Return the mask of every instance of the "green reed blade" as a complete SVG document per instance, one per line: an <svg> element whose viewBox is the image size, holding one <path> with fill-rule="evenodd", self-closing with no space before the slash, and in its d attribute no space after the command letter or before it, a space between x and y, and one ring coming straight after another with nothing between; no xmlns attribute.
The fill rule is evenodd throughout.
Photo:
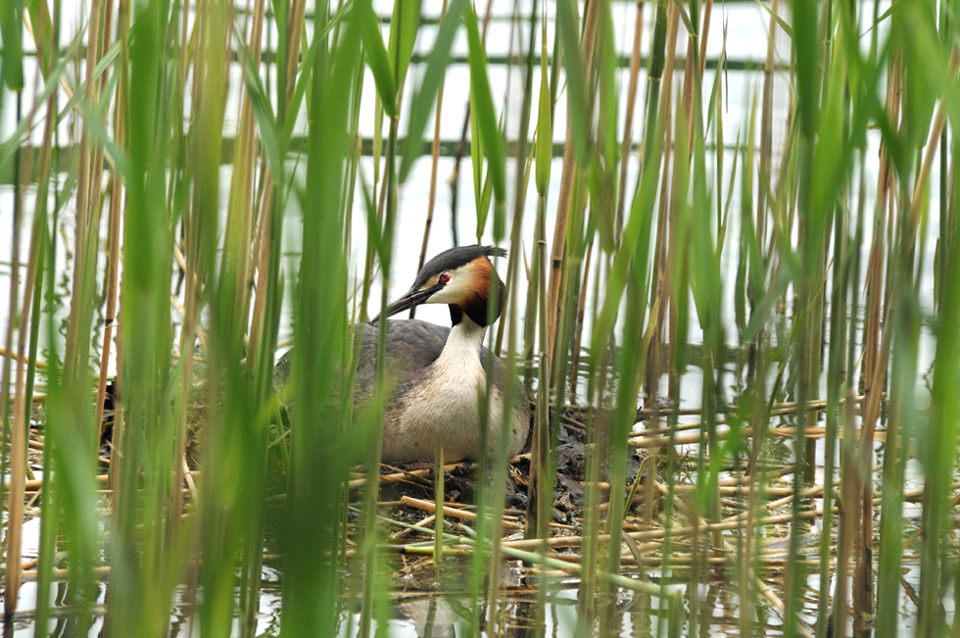
<svg viewBox="0 0 960 638"><path fill-rule="evenodd" d="M10 91L21 91L24 85L22 40L21 33L21 28L23 9L23 0L9 0L0 7L0 39L2 43L0 50L0 71L3 82Z"/></svg>
<svg viewBox="0 0 960 638"><path fill-rule="evenodd" d="M294 357L294 400L292 420L299 426L292 430L292 468L287 506L289 524L284 525L283 540L285 563L281 636L333 636L337 632L340 584L338 578L341 501L347 468L355 460L344 453L345 442L335 397L340 389L340 380L330 371L343 369L343 340L346 333L346 257L343 252L342 177L348 150L346 130L354 84L360 76L359 26L349 18L327 64L319 55L311 70L312 92L308 110L309 132L306 180L303 207L303 250L297 294L295 325L298 351L307 355Z"/></svg>
<svg viewBox="0 0 960 638"><path fill-rule="evenodd" d="M26 135L33 120L32 116L22 118L9 138L0 145L0 171L5 170L8 164L14 157L18 148L23 144ZM58 60L53 70L46 75L42 91L36 97L35 108L38 109L47 102L50 97L58 88L60 79L66 72L72 61L72 55L65 55ZM72 54L77 52L82 42L82 33L78 33L68 48Z"/></svg>
<svg viewBox="0 0 960 638"><path fill-rule="evenodd" d="M535 156L535 178L538 194L542 197L546 196L549 184L552 165L553 141L552 111L553 107L551 96L548 66L546 20L542 20L541 37L541 61L540 88Z"/></svg>
<svg viewBox="0 0 960 638"><path fill-rule="evenodd" d="M110 49L98 62L90 79L85 78L79 86L75 87L73 95L59 112L57 118L58 122L62 121L67 115L71 111L80 103L86 92L86 85L88 81L94 80L99 80L104 72L111 68L121 51L120 42L116 42ZM103 95L109 95L113 91L105 91Z"/></svg>
<svg viewBox="0 0 960 638"><path fill-rule="evenodd" d="M914 0L906 4L905 10L893 13L891 23L892 37L896 38L901 47L905 69L903 108L903 124L908 144L917 147L925 144L933 114L934 106L947 71L946 67L947 57L943 55L936 32L936 15L933 3L928 0Z"/></svg>
<svg viewBox="0 0 960 638"><path fill-rule="evenodd" d="M283 175L283 153L281 142L276 129L276 119L266 90L262 84L259 76L248 57L248 61L243 70L243 77L252 108L259 127L259 142L263 147L268 162L275 175Z"/></svg>
<svg viewBox="0 0 960 638"><path fill-rule="evenodd" d="M586 164L590 154L589 141L589 133L591 129L588 93L584 73L584 63L581 56L579 20L576 3L569 0L557 3L557 34L562 53L562 64L566 72L568 113L574 124L571 128L576 151L581 163Z"/></svg>
<svg viewBox="0 0 960 638"><path fill-rule="evenodd" d="M378 22L369 0L355 0L354 11L360 30L366 59L371 71L384 112L393 119L398 116L397 105L397 86L395 82L395 71L384 45Z"/></svg>
<svg viewBox="0 0 960 638"><path fill-rule="evenodd" d="M487 171L484 177L482 187L479 192L476 204L476 235L478 244L481 240L481 238L486 229L486 224L490 211L492 195L492 180L490 175L490 171Z"/></svg>
<svg viewBox="0 0 960 638"><path fill-rule="evenodd" d="M166 612L172 592L160 556L167 555L161 522L165 517L174 442L170 391L172 379L170 355L172 336L169 295L172 258L172 230L166 208L167 145L171 137L166 104L157 98L167 89L163 48L169 19L157 4L140 7L133 19L133 27L124 43L130 43L120 59L130 61L120 85L126 87L125 141L130 164L124 234L121 337L124 344L120 365L125 417L116 472L118 493L114 502L112 597L106 624L116 633L148 635L163 631L170 619ZM149 532L140 536L137 525L144 525ZM168 566L175 570L179 562L172 558ZM130 558L139 555L144 557L138 562Z"/></svg>
<svg viewBox="0 0 960 638"><path fill-rule="evenodd" d="M403 85L413 53L414 47L419 29L421 4L420 0L409 0L407 1L394 3L388 46L387 49L391 56L391 60L395 73L395 84L398 88Z"/></svg>
<svg viewBox="0 0 960 638"><path fill-rule="evenodd" d="M471 118L476 120L476 128L483 145L483 155L487 159L489 173L496 202L506 202L506 169L502 138L498 124L489 83L485 50L481 40L476 15L472 7L467 6L464 13L469 49L470 80L471 86Z"/></svg>
<svg viewBox="0 0 960 638"><path fill-rule="evenodd" d="M793 38L793 27L777 14L772 11L770 7L769 7L760 0L755 0L758 6L764 10L768 15L774 19L777 24L789 38Z"/></svg>
<svg viewBox="0 0 960 638"><path fill-rule="evenodd" d="M596 143L600 152L589 173L592 207L591 221L595 222L602 249L609 252L615 248L616 222L616 182L619 176L619 156L620 148L618 128L618 117L619 97L617 78L617 53L614 46L614 26L610 3L602 2L598 8L597 44L595 54L596 84L597 138Z"/></svg>

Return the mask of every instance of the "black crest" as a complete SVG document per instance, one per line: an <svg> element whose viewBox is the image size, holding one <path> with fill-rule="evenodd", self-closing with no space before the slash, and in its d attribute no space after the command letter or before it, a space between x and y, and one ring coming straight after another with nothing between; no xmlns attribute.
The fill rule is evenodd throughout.
<svg viewBox="0 0 960 638"><path fill-rule="evenodd" d="M418 274L411 290L416 290L425 285L430 278L441 273L456 269L482 256L491 257L504 257L508 252L504 249L492 246L471 245L452 248L438 254L427 262Z"/></svg>

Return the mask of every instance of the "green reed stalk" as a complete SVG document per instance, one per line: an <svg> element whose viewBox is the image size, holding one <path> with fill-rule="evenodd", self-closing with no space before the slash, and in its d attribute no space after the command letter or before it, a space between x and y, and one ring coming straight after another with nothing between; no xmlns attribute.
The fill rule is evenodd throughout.
<svg viewBox="0 0 960 638"><path fill-rule="evenodd" d="M91 255L90 236L96 233L98 215L92 214L90 201L94 196L92 192L92 155L88 138L89 128L82 126L80 144L76 199L77 212L76 249L72 279L72 297L85 297L88 292L81 287L93 282L87 274L91 267L95 267L95 255ZM76 375L80 367L87 365L87 354L89 346L87 321L84 315L92 309L78 303L71 303L69 322L72 330L68 330L65 348L65 369L68 377ZM97 83L92 81L92 74L96 61L102 29L102 3L98 0L91 2L85 69L85 74L91 80L84 83L85 90L83 98L88 107L92 107L97 98L96 91Z"/></svg>
<svg viewBox="0 0 960 638"><path fill-rule="evenodd" d="M619 387L613 412L609 418L609 430L605 433L607 440L603 442L609 465L608 473L610 486L609 505L605 526L609 534L617 536L621 533L625 506L627 439L636 417L636 401L646 363L642 343L646 311L646 261L634 263L634 268L642 271L630 279L627 287L626 308L621 346L616 364ZM607 184L612 190L616 175L617 165L615 154L620 145L616 141L617 95L614 79L615 67L615 53L609 45L612 40L613 22L609 3L601 3L600 8L597 61L599 92L599 137L605 170L593 179L600 181L604 186L592 189L594 204L592 212L598 219L600 242L607 250L614 249L619 234L616 219L616 205L613 198L599 195L607 190ZM607 571L617 574L620 570L620 543L610 542L607 548ZM603 625L612 626L614 622L614 591L606 587L607 612L603 617Z"/></svg>
<svg viewBox="0 0 960 638"><path fill-rule="evenodd" d="M130 74L122 83L130 92L124 101L129 174L126 178L128 194L124 225L124 274L121 291L124 320L121 326L120 385L124 398L124 418L122 430L115 432L118 460L111 558L116 568L111 578L113 595L107 618L107 625L118 634L159 635L164 631L172 584L165 585L163 556L166 552L157 530L165 516L164 507L173 443L173 423L166 392L170 377L170 313L169 292L172 234L166 211L165 176L167 165L163 139L169 139L167 118L158 99L165 86L163 46L170 23L157 4L136 11L130 33L122 32L121 72ZM150 531L142 536L136 530L139 523ZM141 481L140 467L148 468Z"/></svg>
<svg viewBox="0 0 960 638"><path fill-rule="evenodd" d="M54 281L56 234L49 234L47 209L49 200L50 169L56 135L54 118L48 117L45 123L43 146L45 150L41 156L33 234L38 240L36 283L33 298L29 358L30 364L24 405L28 410L32 403L35 365L39 343L41 316L41 299L45 289L51 300ZM38 574L35 635L41 633L49 617L51 577L58 533L60 505L56 499L58 486L50 479L50 475L45 473L45 485L41 495L41 505L44 515L41 521L38 555ZM61 7L59 0L54 3L54 18L52 22L41 22L38 28L39 34L53 36L53 41L59 41ZM57 113L58 95L54 90L46 101L48 113ZM43 467L53 467L53 447L45 445L43 456ZM49 82L53 60L44 69ZM55 207L53 218L56 225L57 211ZM53 179L53 186L56 193L57 182Z"/></svg>
<svg viewBox="0 0 960 638"><path fill-rule="evenodd" d="M831 288L829 342L827 374L826 432L824 454L824 503L833 502L833 481L835 469L836 442L841 408L840 401L845 395L847 390L846 371L843 366L846 349L847 321L847 309L846 302L850 290L856 286L850 279L852 261L849 248L848 223L848 211L845 205L834 217L834 242L833 257L835 263ZM828 583L830 579L830 556L832 548L833 508L824 508L823 521L823 534L820 541L820 564L819 577L821 583ZM823 595L818 603L817 636L823 638L827 635L829 624L829 598Z"/></svg>
<svg viewBox="0 0 960 638"><path fill-rule="evenodd" d="M9 2L0 11L0 34L4 43L4 47L0 54L0 79L7 89L14 92L21 92L24 87L22 31L23 2ZM0 111L2 111L2 98L0 98Z"/></svg>
<svg viewBox="0 0 960 638"><path fill-rule="evenodd" d="M939 633L944 629L936 612L941 593L940 580L944 525L947 508L948 485L954 474L957 433L957 417L960 413L960 404L955 390L949 389L948 379L956 379L960 371L960 336L953 320L960 312L960 295L953 285L945 289L939 315L943 319L938 329L936 359L934 366L932 430L927 449L922 457L925 472L923 521L925 537L921 552L921 569L919 622L916 635ZM946 258L950 280L960 275L960 259L956 250Z"/></svg>
<svg viewBox="0 0 960 638"><path fill-rule="evenodd" d="M934 363L931 413L932 421L928 440L922 441L924 449L918 455L924 470L923 516L924 540L921 551L920 599L917 635L931 635L945 631L944 620L938 610L939 602L944 593L943 584L944 537L950 487L956 472L956 457L960 401L955 390L949 390L949 378L957 379L960 351L960 340L955 319L960 313L960 297L955 286L946 286L938 315L936 358ZM944 100L955 101L957 53L954 49L951 59L951 67L946 79ZM953 281L960 272L960 256L955 248L946 257L948 281ZM941 112L938 112L929 143L931 147L924 159L925 166L939 135ZM920 207L916 200L920 193L915 192L910 211L912 215ZM956 106L951 104L952 118L956 117ZM917 226L911 222L911 228L915 231ZM940 111L947 105L941 102Z"/></svg>
<svg viewBox="0 0 960 638"><path fill-rule="evenodd" d="M273 398L273 367L284 287L280 266L285 210L292 186L283 158L290 144L290 133L304 95L312 66L318 55L319 36L307 52L302 74L295 74L301 44L295 36L299 29L290 27L291 12L288 3L281 1L274 4L280 38L277 48L277 70L279 80L276 89L277 116L271 113L269 92L260 84L258 75L251 71L251 65L259 56L259 28L255 23L251 35L252 47L247 58L245 99L249 99L253 114L259 124L261 152L268 162L261 172L259 232L253 253L258 273L256 295L250 329L249 369L252 375L253 404L260 412ZM263 530L272 523L262 510L254 508L252 513L260 518L249 523L242 556L241 611L244 618L243 635L251 635L255 631L260 584ZM262 431L246 433L254 442L248 461L252 463L254 473L262 472L266 459L265 424L260 423ZM243 231L232 235L237 243L224 247L237 257L224 260L224 267L244 258ZM240 188L241 212L246 185L242 184L243 173L234 171L231 197ZM287 446L281 445L281 457L284 468L291 465ZM253 486L263 483L262 473ZM234 265L234 276L243 269ZM294 7L294 16L300 10ZM245 221L239 225L246 229Z"/></svg>
<svg viewBox="0 0 960 638"><path fill-rule="evenodd" d="M200 310L208 299L210 327L204 345L207 360L201 482L197 523L203 531L199 545L201 556L200 575L204 604L200 612L201 632L207 635L224 635L235 622L235 574L242 573L240 603L246 615L259 586L249 584L248 570L258 573L262 543L262 496L264 488L264 469L267 445L265 416L257 400L256 388L243 363L246 316L237 312L244 304L244 285L248 278L242 253L249 249L249 239L243 246L226 245L218 268L216 264L220 205L219 159L226 101L227 37L230 12L226 3L205 4L201 16L198 49L199 65L194 71L197 112L189 138L194 186L190 217L184 219L187 231L187 302ZM180 353L188 358L192 351L194 316L188 308L184 318L188 350ZM233 206L226 219L228 229L242 225L243 210ZM227 230L231 241L238 241L237 230ZM180 401L191 401L189 385ZM191 369L189 358L184 366L184 376ZM242 164L235 178L243 179ZM179 486L182 474L174 471Z"/></svg>
<svg viewBox="0 0 960 638"><path fill-rule="evenodd" d="M807 417L806 402L816 390L811 384L818 367L813 360L812 342L818 333L813 324L819 325L818 300L822 256L820 251L822 247L823 209L818 207L811 187L814 162L814 148L819 117L819 74L820 54L819 47L810 44L817 41L818 27L817 7L811 3L798 3L793 6L794 51L797 73L797 109L799 125L799 186L798 217L800 233L800 260L805 272L798 282L800 306L798 312L805 327L800 341L801 347L796 355L799 371L797 394L801 409L797 417L797 434L794 438L795 471L793 485L796 496L792 506L794 520L791 528L789 558L786 574L786 599L785 636L791 638L798 632L797 617L801 598L802 572L796 560L799 550L799 521L795 518L802 504L799 499L803 462L801 457L807 444L802 434Z"/></svg>
<svg viewBox="0 0 960 638"><path fill-rule="evenodd" d="M113 171L110 195L110 208L108 218L108 236L106 290L107 297L104 318L104 330L101 344L100 377L97 388L97 398L94 421L102 439L104 429L103 416L107 385L107 376L115 331L117 312L120 256L122 201L122 179ZM116 88L114 115L114 137L122 147L124 127L122 103L125 87L118 81ZM118 20L125 18L127 12L120 12ZM120 23L118 28L125 29L127 25ZM109 40L104 40L104 46L109 46Z"/></svg>
<svg viewBox="0 0 960 638"><path fill-rule="evenodd" d="M524 79L523 96L521 104L520 117L515 156L516 176L514 187L514 204L510 235L510 252L511 257L508 261L507 281L513 281L515 277L514 270L521 268L521 260L515 257L522 252L522 227L529 173L527 162L527 139L529 134L530 116L532 105L532 88L536 47L537 21L538 6L535 0L531 6L529 19L530 29L528 36L528 47L523 67ZM500 356L508 322L500 322L497 329L495 355ZM519 23L519 14L515 18Z"/></svg>
<svg viewBox="0 0 960 638"><path fill-rule="evenodd" d="M546 351L546 314L543 302L545 291L545 224L548 191L552 165L552 143L553 139L551 91L547 65L547 24L545 18L541 23L540 43L541 47L539 104L535 151L535 182L539 199L536 221L534 243L525 328L526 351L532 359L533 331L538 326L539 360L539 374L534 427L531 449L530 491L527 512L527 537L549 538L554 485L555 432L551 432L549 413L549 355Z"/></svg>
<svg viewBox="0 0 960 638"><path fill-rule="evenodd" d="M303 250L296 304L296 337L298 350L309 355L294 358L294 379L311 380L310 387L305 381L295 382L293 422L301 425L292 431L292 468L287 506L289 523L284 531L285 571L281 633L286 636L312 635L333 636L336 631L338 617L340 516L346 472L354 455L340 425L346 417L332 399L340 390L339 383L328 371L343 368L343 339L346 333L346 264L343 246L342 176L347 152L347 120L353 81L357 81L360 66L358 26L353 19L347 21L339 42L334 44L328 65L327 55L315 55L312 67L312 86L308 111L309 133L304 211Z"/></svg>
<svg viewBox="0 0 960 638"><path fill-rule="evenodd" d="M723 330L721 319L722 292L721 259L724 237L719 233L715 239L712 230L723 226L720 218L711 224L712 210L709 192L710 179L706 166L705 132L702 111L702 76L700 60L700 37L705 42L708 34L700 33L700 11L698 3L691 3L691 40L688 50L692 50L694 60L687 81L693 84L692 103L687 107L691 112L690 135L692 171L691 248L691 288L702 333L701 367L703 374L701 385L701 403L706 431L698 450L697 505L709 522L718 522L721 517L721 505L715 488L725 455L718 442L716 413L724 402L720 361L722 356ZM721 533L714 533L712 540L713 549L719 553L726 547ZM701 555L702 565L694 564L695 571L706 571L707 542ZM704 625L709 617L705 608L699 619ZM704 456L705 450L709 457L709 462Z"/></svg>
<svg viewBox="0 0 960 638"><path fill-rule="evenodd" d="M772 123L775 53L775 40L777 14L779 7L779 0L772 0L768 27L770 35L768 41L766 58L764 68L763 93L761 109L761 117L759 171L757 182L756 196L755 233L761 242L765 234L765 221L767 214L766 194L771 182L773 173L771 169L772 159ZM756 309L761 291L754 289L756 283L752 277L746 291L752 311ZM762 347L762 333L757 343L750 346L752 360L756 355L756 351ZM751 200L749 191L744 201L744 205ZM741 253L740 258L743 263L747 256ZM752 126L749 130L749 136L754 135ZM759 268L761 264L756 264L755 269Z"/></svg>
<svg viewBox="0 0 960 638"><path fill-rule="evenodd" d="M497 587L500 565L499 540L502 532L503 486L506 480L507 454L509 427L502 427L492 458L488 453L487 434L494 376L490 371L491 361L483 361L484 366L488 369L486 386L480 406L481 436L481 450L480 466L491 470L478 479L477 502L477 535L481 540L480 549L471 562L468 587L471 594L468 619L473 632L479 631L481 616L482 584L489 566L490 589L487 596L488 626L492 628L497 610ZM506 172L502 133L496 117L488 76L488 66L476 14L468 4L463 13L468 45L471 93L471 127L473 131L471 150L474 160L475 192L482 199L479 187L481 170L479 164L481 156L488 161L484 187L492 190L494 201L493 238L498 245L504 238L506 223ZM503 397L502 424L509 424L512 408L512 389L508 388ZM499 287L491 286L489 312L498 307ZM483 232L485 225L484 207L478 199L478 235ZM515 354L515 336L511 336L508 352L507 369L512 369L512 358ZM510 311L501 321L509 321ZM505 308L512 306L508 298Z"/></svg>
<svg viewBox="0 0 960 638"><path fill-rule="evenodd" d="M941 227L940 234L942 255L948 255L953 254L956 260L956 253L960 244L957 240L957 203L956 199L957 193L956 189L960 179L960 171L954 170L950 174L952 195L950 199L947 224ZM960 155L960 142L955 134L957 127L955 120L951 120L949 124L954 132L951 145L951 161L953 166L957 166L957 159ZM960 592L954 591L955 606L960 598ZM950 23L956 25L960 23L955 17ZM959 573L955 570L954 574Z"/></svg>
<svg viewBox="0 0 960 638"><path fill-rule="evenodd" d="M97 243L91 240L99 227L99 207L93 210L90 200L95 179L97 196L100 189L99 177L85 140L86 126L80 142L80 164L76 183L77 227L73 249L74 265L70 306L62 370L54 359L51 363L50 388L47 401L46 439L52 449L50 464L44 468L70 497L62 501L62 526L57 529L64 538L71 566L69 603L76 604L83 612L89 612L96 598L93 569L100 547L94 476L95 475L99 427L91 422L89 399L90 375L89 360L91 325L94 306ZM91 9L91 28L97 35L88 35L88 54L86 64L86 92L81 108L88 123L99 116L93 71L100 49L97 39L100 35L101 6L96 2ZM53 313L50 314L49 342L55 349L58 342L53 336Z"/></svg>
<svg viewBox="0 0 960 638"><path fill-rule="evenodd" d="M391 272L394 233L397 215L397 162L399 121L397 111L397 88L403 85L412 47L412 38L420 19L419 2L405 4L395 3L389 38L389 60L377 27L370 31L369 24L373 15L372 9L366 3L359 5L368 15L364 41L364 49L373 74L380 79L376 82L379 100L390 119L389 135L385 161L385 174L380 199L386 203L378 252L382 273L381 308L386 308L389 301L389 277ZM371 481L364 494L363 579L363 599L359 628L361 635L369 635L374 613L382 609L375 604L379 593L377 573L380 566L380 557L378 549L379 531L377 523L377 491ZM378 323L376 383L374 406L369 417L368 428L372 431L371 445L365 456L367 477L377 476L380 464L382 441L382 416L389 387L386 372L386 342L388 322L384 319ZM381 56L384 61L378 65L372 61Z"/></svg>
<svg viewBox="0 0 960 638"><path fill-rule="evenodd" d="M883 460L879 557L878 564L876 606L877 617L885 622L877 628L877 636L897 636L897 615L889 609L896 609L901 585L897 575L901 573L903 550L903 493L908 448L902 439L906 424L914 422L917 416L914 412L920 330L920 318L915 310L916 299L904 291L893 302L900 306L897 319L890 388L890 414L887 425L887 434Z"/></svg>
<svg viewBox="0 0 960 638"><path fill-rule="evenodd" d="M623 231L624 215L624 205L627 189L627 172L633 144L633 123L637 91L639 84L639 72L642 61L641 49L645 0L636 0L636 18L634 26L634 35L630 66L629 83L627 91L627 101L625 110L623 132L623 141L620 153L621 166L619 180L616 228L616 238L618 245Z"/></svg>
<svg viewBox="0 0 960 638"><path fill-rule="evenodd" d="M251 97L248 91L241 91L236 143L234 149L229 196L227 204L227 223L225 229L224 248L231 253L224 263L237 263L239 271L252 277L250 244L252 240L257 219L253 198L257 155L256 150L255 121ZM249 61L255 68L259 67L262 57L261 47L265 6L265 0L255 0L253 14L248 20L247 33L237 35L247 40ZM234 296L238 303L236 310L238 316L247 317L249 312L250 297L248 287L241 284L241 289L234 292Z"/></svg>
<svg viewBox="0 0 960 638"><path fill-rule="evenodd" d="M246 329L246 319L249 315L251 301L247 282L253 279L257 249L250 251L250 243L259 218L256 214L253 184L257 156L252 99L249 90L242 92L238 128L227 210L227 219L224 240L224 253L220 273L220 297L225 301L233 300L234 316L242 330ZM252 637L256 632L262 563L265 516L262 501L251 499L245 513L248 518L240 552L240 584L239 609L241 620L241 637ZM242 406L253 407L267 403L271 386L270 365L259 365L260 346L259 324L255 321L250 325L247 367L240 374L252 374L252 391L248 394L234 397ZM266 424L256 423L254 432L247 432L240 455L251 465L250 480L245 486L262 493L265 485L264 469L267 455ZM256 0L252 22L248 26L249 55L253 65L260 66L264 0ZM255 246L263 246L266 229L261 218ZM276 324L267 326L267 331L275 340ZM223 288L230 283L235 287L231 293ZM272 343L267 351L272 353L276 345Z"/></svg>
<svg viewBox="0 0 960 638"><path fill-rule="evenodd" d="M13 429L22 428L25 432L31 420L34 375L37 355L39 327L41 316L39 300L43 290L47 240L46 213L47 187L49 183L53 118L47 118L44 129L44 140L39 161L40 186L32 226L30 249L24 286L23 305L18 323L19 327L17 353L26 352L28 336L30 340L30 350L25 362L22 358L18 362L13 405ZM48 597L43 590L38 590L36 609L42 610L47 602ZM47 109L54 110L55 103L52 99ZM14 532L11 526L8 539L12 539ZM40 542L46 541L49 546L49 538L42 538ZM47 486L52 485L52 480L47 480ZM10 594L15 601L18 596ZM20 572L16 569L8 571Z"/></svg>
<svg viewBox="0 0 960 638"><path fill-rule="evenodd" d="M558 64L561 56L568 80L573 82L568 92L568 111L576 114L575 119L584 129L574 125L574 117L569 118L565 139L560 191L551 250L548 302L548 341L546 350L553 360L553 365L557 366L558 362L556 342L560 310L559 303L567 223L574 184L578 181L574 159L574 132L579 130L578 134L585 160L587 147L584 137L589 129L589 122L586 116L586 106L581 102L586 99L577 24L578 18L576 3L565 2L557 4L554 65ZM555 70L552 81L552 98L555 98L556 89ZM551 380L557 388L558 375L551 373Z"/></svg>
<svg viewBox="0 0 960 638"><path fill-rule="evenodd" d="M13 242L8 322L5 341L7 356L3 358L2 381L0 389L3 393L2 416L2 443L4 452L9 448L9 456L3 456L3 476L9 471L11 478L9 495L0 485L0 493L7 497L7 501L6 568L4 576L5 595L4 606L5 617L10 617L16 609L21 581L20 559L21 555L24 485L26 469L27 439L27 420L17 418L17 409L12 424L10 410L15 409L15 402L8 401L11 369L15 360L18 378L22 376L20 372L23 368L22 349L13 351L13 340L15 319L18 315L18 290L20 229L23 210L23 188L20 183L20 169L23 161L19 151L15 157L15 189L11 236ZM17 118L22 117L22 93L17 92ZM25 327L21 324L18 332L23 333Z"/></svg>
<svg viewBox="0 0 960 638"><path fill-rule="evenodd" d="M518 398L515 394L519 391L514 383L507 383L504 392L498 446L495 454L490 493L491 505L488 511L492 522L490 536L492 540L491 565L489 580L491 594L488 599L488 616L492 635L496 636L499 630L494 619L494 613L499 606L500 577L503 555L500 539L503 535L503 513L505 504L496 488L506 483L509 460L509 446L513 413ZM511 372L516 369L517 351L517 316L519 267L515 267L511 271L508 267L508 273L512 272L512 279L508 278L506 284L508 297L505 304L506 312L501 320L508 324L509 333L506 357L504 363L507 370ZM487 387L484 401L489 404L493 391L492 361L486 361L487 368ZM496 291L490 296L493 300L492 307L496 307L497 286L492 286ZM484 511L479 507L478 512Z"/></svg>
<svg viewBox="0 0 960 638"><path fill-rule="evenodd" d="M557 34L568 85L568 123L557 215L551 252L549 287L547 291L547 350L551 365L549 380L558 392L553 420L558 421L570 368L571 347L575 342L576 310L579 306L581 273L584 256L598 227L608 229L603 235L607 249L611 247L615 212L613 208L613 173L615 162L611 159L618 146L609 139L611 123L615 132L615 100L609 99L613 84L597 84L609 78L603 74L597 51L610 43L599 36L606 11L603 1L586 5L581 31L577 26L578 18L576 3L558 4ZM584 494L584 525L588 533L584 549L584 561L591 564L598 556L599 506L597 487L600 470L597 447L588 451L587 476L591 484ZM581 632L593 621L596 580L590 571L580 582L577 627ZM605 445L605 418L598 413L588 429L588 441ZM588 194L601 213L586 215ZM597 150L604 154L603 172L599 167ZM595 128L591 114L595 112L602 114ZM598 195L604 186L604 201L600 202ZM598 150L592 143L595 138L600 146ZM599 97L594 95L593 88L598 87Z"/></svg>

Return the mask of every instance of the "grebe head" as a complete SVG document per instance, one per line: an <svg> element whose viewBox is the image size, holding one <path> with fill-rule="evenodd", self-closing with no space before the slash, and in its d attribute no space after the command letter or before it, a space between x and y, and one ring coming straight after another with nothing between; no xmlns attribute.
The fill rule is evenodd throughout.
<svg viewBox="0 0 960 638"><path fill-rule="evenodd" d="M375 323L382 317L388 317L421 304L447 304L450 308L452 322L455 326L461 321L464 314L477 324L484 327L500 316L505 300L505 287L489 258L493 256L506 256L506 250L491 246L472 245L452 248L439 254L426 263L417 276L412 288L402 297L388 306L379 316L373 319L371 323ZM490 318L488 310L492 285L497 287L496 301L497 305L494 315Z"/></svg>

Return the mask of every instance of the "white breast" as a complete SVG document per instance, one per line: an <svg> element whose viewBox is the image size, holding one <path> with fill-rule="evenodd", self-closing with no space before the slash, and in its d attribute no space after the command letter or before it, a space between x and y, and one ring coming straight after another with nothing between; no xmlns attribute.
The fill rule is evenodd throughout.
<svg viewBox="0 0 960 638"><path fill-rule="evenodd" d="M479 416L483 393L486 389L486 374L479 358L484 329L467 319L453 327L439 358L428 368L426 378L408 391L403 398L403 408L396 421L385 423L382 460L387 463L399 463L420 460L433 460L442 447L445 462L479 458L481 439ZM492 443L497 440L502 412L502 396L498 389L491 396L488 440Z"/></svg>

